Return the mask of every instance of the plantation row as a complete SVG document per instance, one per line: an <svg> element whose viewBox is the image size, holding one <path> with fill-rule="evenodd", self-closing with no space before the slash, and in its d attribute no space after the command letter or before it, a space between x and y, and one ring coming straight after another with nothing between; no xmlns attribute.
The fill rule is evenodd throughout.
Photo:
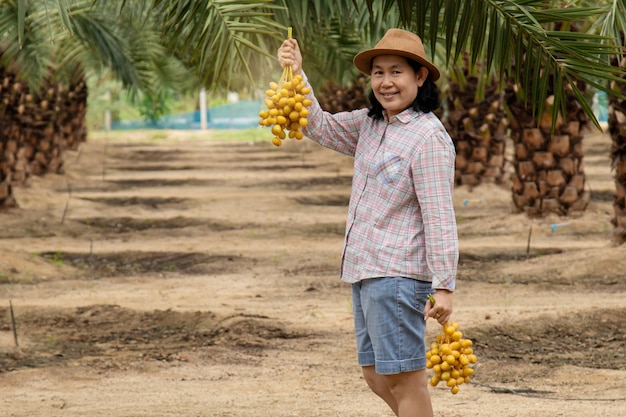
<svg viewBox="0 0 626 417"><path fill-rule="evenodd" d="M446 98L447 112L438 112L454 140L457 148L456 167L456 185L474 187L486 181L501 183L510 178L513 204L521 211L525 211L530 216L539 216L548 213L567 215L585 210L590 198L586 185L583 161L582 141L587 120L579 104L573 105L576 100L569 100L566 117L555 122L556 131L552 134L551 96L546 103L546 110L538 123L510 89L503 96L493 88L489 89L484 100L476 102L476 79L469 77L463 89L453 81ZM63 150L77 148L86 138L87 88L83 77L75 76L68 87L48 80L40 92L34 93L9 70L0 67L0 207L16 206L11 187L24 185L30 176L63 172ZM626 167L623 148L615 145L623 142L626 130L626 109L623 101L617 100L610 109L611 136L617 136L612 153L616 173L615 234L618 239L626 229ZM366 83L361 77L345 88L331 82L319 90L318 98L323 108L331 112L350 110L366 106ZM508 138L513 139L512 160L507 160L505 145ZM507 163L511 163L513 173L505 178Z"/></svg>

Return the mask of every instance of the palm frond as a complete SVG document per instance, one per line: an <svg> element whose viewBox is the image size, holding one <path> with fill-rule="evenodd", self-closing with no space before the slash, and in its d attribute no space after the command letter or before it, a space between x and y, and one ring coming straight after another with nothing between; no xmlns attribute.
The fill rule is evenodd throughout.
<svg viewBox="0 0 626 417"><path fill-rule="evenodd" d="M624 34L626 31L626 0L610 0L604 7L604 12L599 15L598 19L594 21L591 30L594 30L601 35L610 38L619 45L624 45Z"/></svg>
<svg viewBox="0 0 626 417"><path fill-rule="evenodd" d="M384 11L377 8L368 13L367 0L349 0L302 2L298 0L282 0L285 9L276 13L276 19L293 27L294 35L298 40L302 50L305 68L310 79L314 85L320 85L327 81L334 81L345 83L354 79L358 72L352 64L352 59L356 53L365 48L371 47L384 33L386 29L397 26L399 21L395 10Z"/></svg>
<svg viewBox="0 0 626 417"><path fill-rule="evenodd" d="M64 36L62 44L67 46L72 45L84 56L87 51L92 52L96 58L105 66L109 66L113 72L123 83L126 87L135 86L141 89L146 87L138 73L138 69L134 64L129 52L128 38L123 37L119 27L113 26L111 21L107 19L101 14L89 9L83 9L72 14L69 23L72 30L73 36ZM75 40L70 39L75 36ZM72 55L63 55L67 57Z"/></svg>
<svg viewBox="0 0 626 417"><path fill-rule="evenodd" d="M125 5L123 1L85 0L44 0L40 2L26 2L23 42L17 42L20 22L18 3L8 1L0 4L0 33L5 33L0 39L0 49L4 50L0 65L11 65L17 68L18 76L28 81L35 92L40 83L52 73L57 77L75 73L75 68L94 73L109 71L131 91L153 91L162 86L178 89L188 88L188 81L194 79L175 57L168 55L161 41L160 34L154 20L149 15L152 0L138 0Z"/></svg>
<svg viewBox="0 0 626 417"><path fill-rule="evenodd" d="M547 28L573 24L607 17L607 8L594 4L589 6L573 3L565 7L550 7L550 3L543 0L464 0L460 1L442 0L426 0L415 6L414 11L424 15L440 9L440 18L416 19L421 22L428 22L428 26L418 27L418 34L428 36L431 43L438 41L441 35L446 46L446 64L448 68L454 67L460 58L470 53L472 64L480 60L499 74L519 84L528 100L528 104L533 110L541 112L548 93L548 86L552 87L558 105L553 106L556 112L563 108L566 86L562 80L583 81L611 93L606 79L620 82L622 72L609 64L609 56L622 52L611 41L617 30L624 27L626 0L613 0L614 7L612 33L606 28L610 26L605 22L605 31L602 35L586 32L579 33L551 30ZM397 8L402 11L415 2L408 0L396 0ZM409 24L407 12L400 12L400 18L404 24ZM376 0L368 0L368 6L374 8ZM571 87L578 93L576 83ZM592 111L588 115L595 121Z"/></svg>
<svg viewBox="0 0 626 417"><path fill-rule="evenodd" d="M27 80L33 91L38 91L53 65L51 58L51 45L47 38L40 29L36 20L29 16L33 8L26 5L20 6L20 2L8 2L0 4L0 53L0 66L11 68L22 80Z"/></svg>
<svg viewBox="0 0 626 417"><path fill-rule="evenodd" d="M275 58L270 52L275 51L280 40L286 38L287 28L273 18L274 13L284 8L268 0L245 1L235 0L182 0L178 1L154 0L151 9L159 27L163 29L163 41L170 51L182 59L184 63L198 73L203 84L209 88L214 89L221 85L227 86L243 77L253 80L259 76L258 72L259 62L266 60L265 66L275 62Z"/></svg>

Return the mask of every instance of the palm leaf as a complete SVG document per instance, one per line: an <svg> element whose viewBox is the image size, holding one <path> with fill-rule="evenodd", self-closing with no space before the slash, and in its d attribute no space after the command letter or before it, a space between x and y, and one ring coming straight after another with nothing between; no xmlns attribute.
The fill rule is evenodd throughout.
<svg viewBox="0 0 626 417"><path fill-rule="evenodd" d="M626 31L626 0L613 0L608 2L603 6L604 11L593 23L591 26L590 31L600 34L616 42L620 45L623 45L624 39L623 35Z"/></svg>
<svg viewBox="0 0 626 417"><path fill-rule="evenodd" d="M183 66L176 62L176 58L168 55L161 41L155 21L151 19L148 13L151 0L138 0L124 6L124 2L95 0L66 1L44 0L40 2L26 2L25 19L20 18L17 2L3 2L0 6L0 32L5 34L0 40L0 46L5 52L0 59L0 65L13 65L19 77L28 81L34 92L51 71L58 77L75 73L76 68L96 73L110 70L128 89L150 91L163 86L186 88L189 80L193 80ZM20 21L24 26L23 42L18 42Z"/></svg>
<svg viewBox="0 0 626 417"><path fill-rule="evenodd" d="M497 74L519 84L529 106L536 112L541 112L548 93L548 80L552 79L556 101L562 106L566 91L562 81L569 79L591 83L610 93L607 83L600 83L597 75L602 74L601 79L622 82L619 76L623 73L609 64L608 57L621 51L612 44L610 36L614 36L617 27L622 28L626 14L616 12L612 35L606 36L585 32L572 35L564 31L547 31L547 27L564 23L584 22L606 14L606 8L576 4L566 7L551 8L544 0L465 0L456 2L443 0L428 0L415 5L414 12L425 15L441 8L444 19L429 18L429 27L419 27L418 35L429 34L431 44L441 35L446 46L447 67L452 69L466 52L470 53L472 64L478 61L484 62L489 68L493 67ZM408 0L395 0L403 24L409 24L405 7L416 2ZM626 0L614 0L615 6L623 7ZM376 0L368 0L368 6L375 9ZM416 21L427 22L422 17L418 16ZM554 112L559 111L559 106L554 106ZM591 111L589 116L597 123ZM609 32L605 23L605 35ZM577 89L575 84L571 87Z"/></svg>
<svg viewBox="0 0 626 417"><path fill-rule="evenodd" d="M30 7L21 10L19 2L5 2L0 5L0 33L4 33L0 38L0 66L11 68L22 80L27 80L34 91L38 91L49 71L52 67L50 43L39 28L36 20L32 18L29 13L34 9ZM25 17L20 17L23 12Z"/></svg>
<svg viewBox="0 0 626 417"><path fill-rule="evenodd" d="M274 13L283 8L268 0L247 1L233 0L185 0L179 1L153 0L152 12L163 29L163 41L171 52L182 58L186 65L194 69L203 84L211 89L230 84L243 76L251 80L258 76L257 68L262 60L266 60L265 66L276 61L271 51L276 50L279 40L286 38L287 29L273 18Z"/></svg>
<svg viewBox="0 0 626 417"><path fill-rule="evenodd" d="M24 42L25 27L26 7L25 0L18 0L17 5L17 26L18 42L21 50Z"/></svg>

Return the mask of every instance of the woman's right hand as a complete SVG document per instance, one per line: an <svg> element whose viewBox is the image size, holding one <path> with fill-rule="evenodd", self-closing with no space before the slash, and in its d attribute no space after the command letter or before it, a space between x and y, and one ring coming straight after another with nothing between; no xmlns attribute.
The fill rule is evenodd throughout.
<svg viewBox="0 0 626 417"><path fill-rule="evenodd" d="M282 68L286 67L284 66L290 65L292 69L293 75L298 75L302 73L302 58L298 43L297 43L296 39L292 38L290 39L286 39L278 50L277 55L278 61Z"/></svg>

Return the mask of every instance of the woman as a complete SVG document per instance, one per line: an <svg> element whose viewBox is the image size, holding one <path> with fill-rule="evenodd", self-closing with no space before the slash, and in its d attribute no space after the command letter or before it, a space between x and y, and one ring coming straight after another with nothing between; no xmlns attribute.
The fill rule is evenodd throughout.
<svg viewBox="0 0 626 417"><path fill-rule="evenodd" d="M360 52L354 59L355 66L371 78L370 108L334 114L323 112L312 91L308 96L313 102L309 108L309 123L304 131L307 137L328 148L354 157L354 174L347 221L341 271L342 280L352 284L353 307L359 364L369 387L386 402L398 417L429 417L433 415L425 368L425 331L427 318L433 317L442 325L451 317L458 256L458 240L452 199L455 155L453 142L433 112L440 104L435 81L440 77L439 70L427 60L421 40L414 33L391 28L374 48ZM278 60L282 67L291 66L294 74L302 74L302 58L296 39L287 39L278 50ZM430 293L434 295L434 306L427 300Z"/></svg>

